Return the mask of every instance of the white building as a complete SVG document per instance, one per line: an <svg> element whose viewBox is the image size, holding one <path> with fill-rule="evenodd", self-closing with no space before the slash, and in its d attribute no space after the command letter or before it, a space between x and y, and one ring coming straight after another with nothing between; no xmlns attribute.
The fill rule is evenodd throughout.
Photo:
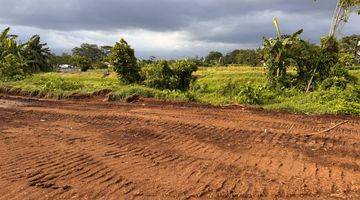
<svg viewBox="0 0 360 200"><path fill-rule="evenodd" d="M59 71L62 72L76 72L81 70L77 67L67 64L64 64L59 66Z"/></svg>

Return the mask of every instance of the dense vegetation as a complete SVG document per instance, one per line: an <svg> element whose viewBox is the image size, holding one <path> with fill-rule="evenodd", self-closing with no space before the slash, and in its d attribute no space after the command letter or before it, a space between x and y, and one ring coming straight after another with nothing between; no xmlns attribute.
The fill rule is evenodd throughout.
<svg viewBox="0 0 360 200"><path fill-rule="evenodd" d="M37 94L41 96L58 97L65 97L75 94L89 94L106 89L112 91L110 98L113 100L122 100L129 96L136 94L145 97L156 98L168 100L191 101L202 103L215 105L238 104L248 104L257 105L268 109L285 110L304 113L315 114L347 114L360 115L360 81L355 85L350 85L345 89L334 87L328 90L323 90L319 89L307 94L295 88L281 89L274 90L267 88L264 84L266 81L266 75L264 69L259 67L215 67L211 68L201 68L194 74L198 77L197 81L192 83L188 91L156 89L137 84L123 85L119 85L116 73L112 73L110 76L103 78L103 71L100 70L87 72L65 73L45 73L37 74L20 81L0 83L1 88L11 88L15 92L17 87L30 94ZM349 70L352 76L360 78L360 70Z"/></svg>
<svg viewBox="0 0 360 200"><path fill-rule="evenodd" d="M6 28L0 35L0 80L3 81L19 80L33 73L37 72L41 72L50 71L51 67L49 63L50 51L46 46L47 45L40 42L40 37L36 35L31 38L28 42L24 43L19 43L16 35L10 35L10 28Z"/></svg>

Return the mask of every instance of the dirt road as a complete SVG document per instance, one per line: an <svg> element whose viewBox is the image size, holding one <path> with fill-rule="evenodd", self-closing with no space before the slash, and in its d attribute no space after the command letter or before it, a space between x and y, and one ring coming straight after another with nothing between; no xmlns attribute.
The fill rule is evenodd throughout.
<svg viewBox="0 0 360 200"><path fill-rule="evenodd" d="M133 199L230 199L234 198L293 199L360 199L360 119L355 117L312 116L267 112L239 107L225 108L163 104L146 102L130 104L103 102L99 100L68 101L40 100L7 96L0 96L0 199ZM326 133L312 134L326 129L346 120L349 122Z"/></svg>

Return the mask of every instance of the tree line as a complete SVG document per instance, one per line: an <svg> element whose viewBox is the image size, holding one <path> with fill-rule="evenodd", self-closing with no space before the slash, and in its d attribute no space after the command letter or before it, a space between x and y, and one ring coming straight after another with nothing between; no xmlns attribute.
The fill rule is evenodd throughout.
<svg viewBox="0 0 360 200"><path fill-rule="evenodd" d="M210 51L205 58L198 58L194 59L199 61L198 62L204 66L216 66L233 65L256 66L262 66L263 60L264 51L261 47L256 49L237 49L225 54L218 51ZM360 66L360 35L353 34L355 35L346 36L342 38L338 41L339 45L340 61L347 67Z"/></svg>

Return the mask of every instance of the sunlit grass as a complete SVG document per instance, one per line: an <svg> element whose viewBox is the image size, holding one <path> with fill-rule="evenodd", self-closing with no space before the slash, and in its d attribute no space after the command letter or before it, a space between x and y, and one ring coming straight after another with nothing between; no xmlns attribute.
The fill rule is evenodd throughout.
<svg viewBox="0 0 360 200"><path fill-rule="evenodd" d="M169 100L194 101L201 103L216 105L233 104L255 104L263 107L267 109L286 110L293 112L297 112L313 114L351 114L360 115L360 90L359 83L344 90L338 89L333 89L326 91L316 91L309 94L294 89L274 92L265 89L266 78L264 69L259 67L258 68L248 67L214 67L212 68L201 68L195 73L197 80L191 86L189 92L162 90L155 89L140 85L124 85L120 84L115 73L113 73L109 76L103 77L103 71L78 72L74 73L48 73L36 74L23 80L15 82L0 83L0 86L8 88L20 88L22 91L42 93L50 93L60 97L65 97L75 93L80 94L89 94L106 89L113 91L113 98L119 100L123 99L130 95L137 94L146 97L165 99ZM360 80L360 70L352 70L349 72Z"/></svg>

